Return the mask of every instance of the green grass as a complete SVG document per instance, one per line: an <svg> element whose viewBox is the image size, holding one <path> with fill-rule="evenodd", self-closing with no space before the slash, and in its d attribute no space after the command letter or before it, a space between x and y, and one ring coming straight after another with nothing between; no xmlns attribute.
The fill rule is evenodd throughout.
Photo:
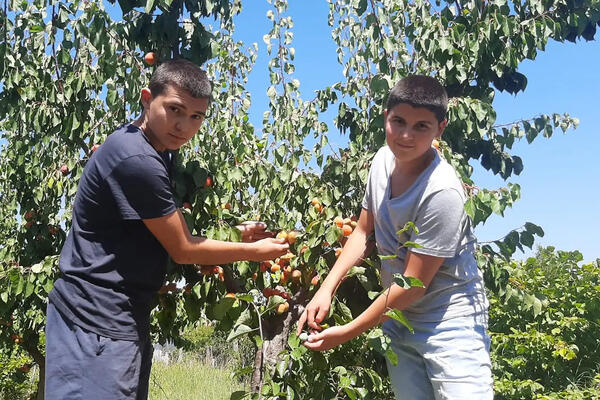
<svg viewBox="0 0 600 400"><path fill-rule="evenodd" d="M232 369L212 367L191 358L181 362L169 364L158 362L153 364L150 382L149 400L228 400L233 392L240 390L248 389L248 384L244 388L244 384L231 377Z"/></svg>

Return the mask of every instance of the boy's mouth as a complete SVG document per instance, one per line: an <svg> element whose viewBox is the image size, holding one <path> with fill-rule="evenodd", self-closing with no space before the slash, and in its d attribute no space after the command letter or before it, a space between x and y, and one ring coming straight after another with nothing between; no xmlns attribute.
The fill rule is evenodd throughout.
<svg viewBox="0 0 600 400"><path fill-rule="evenodd" d="M180 137L171 133L169 133L169 135L178 140L182 141L186 141L188 139L181 137Z"/></svg>

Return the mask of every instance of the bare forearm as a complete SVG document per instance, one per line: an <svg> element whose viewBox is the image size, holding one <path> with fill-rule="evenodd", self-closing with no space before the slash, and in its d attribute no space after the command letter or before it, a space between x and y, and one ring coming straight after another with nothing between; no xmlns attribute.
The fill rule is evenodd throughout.
<svg viewBox="0 0 600 400"><path fill-rule="evenodd" d="M238 261L252 259L254 255L252 243L232 242L228 242L199 237L190 237L187 243L183 244L177 257L176 261L181 264L199 264L203 265L226 264Z"/></svg>

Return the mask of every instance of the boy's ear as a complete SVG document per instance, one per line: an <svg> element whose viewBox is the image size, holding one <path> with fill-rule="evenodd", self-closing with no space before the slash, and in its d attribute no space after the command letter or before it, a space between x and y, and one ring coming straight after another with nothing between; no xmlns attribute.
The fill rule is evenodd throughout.
<svg viewBox="0 0 600 400"><path fill-rule="evenodd" d="M449 120L445 119L443 121L439 123L439 132L437 136L436 136L438 139L441 138L442 135L447 125L448 121Z"/></svg>
<svg viewBox="0 0 600 400"><path fill-rule="evenodd" d="M141 96L140 100L144 108L148 108L153 98L151 92L149 88L143 88L141 91Z"/></svg>

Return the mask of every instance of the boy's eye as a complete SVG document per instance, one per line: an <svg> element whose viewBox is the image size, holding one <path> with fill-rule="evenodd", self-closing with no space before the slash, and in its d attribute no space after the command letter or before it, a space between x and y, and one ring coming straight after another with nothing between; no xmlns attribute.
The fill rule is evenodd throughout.
<svg viewBox="0 0 600 400"><path fill-rule="evenodd" d="M191 117L196 120L200 120L204 117L202 115L196 114Z"/></svg>
<svg viewBox="0 0 600 400"><path fill-rule="evenodd" d="M176 106L171 106L170 109L172 112L177 113L179 112L179 108L175 107Z"/></svg>

